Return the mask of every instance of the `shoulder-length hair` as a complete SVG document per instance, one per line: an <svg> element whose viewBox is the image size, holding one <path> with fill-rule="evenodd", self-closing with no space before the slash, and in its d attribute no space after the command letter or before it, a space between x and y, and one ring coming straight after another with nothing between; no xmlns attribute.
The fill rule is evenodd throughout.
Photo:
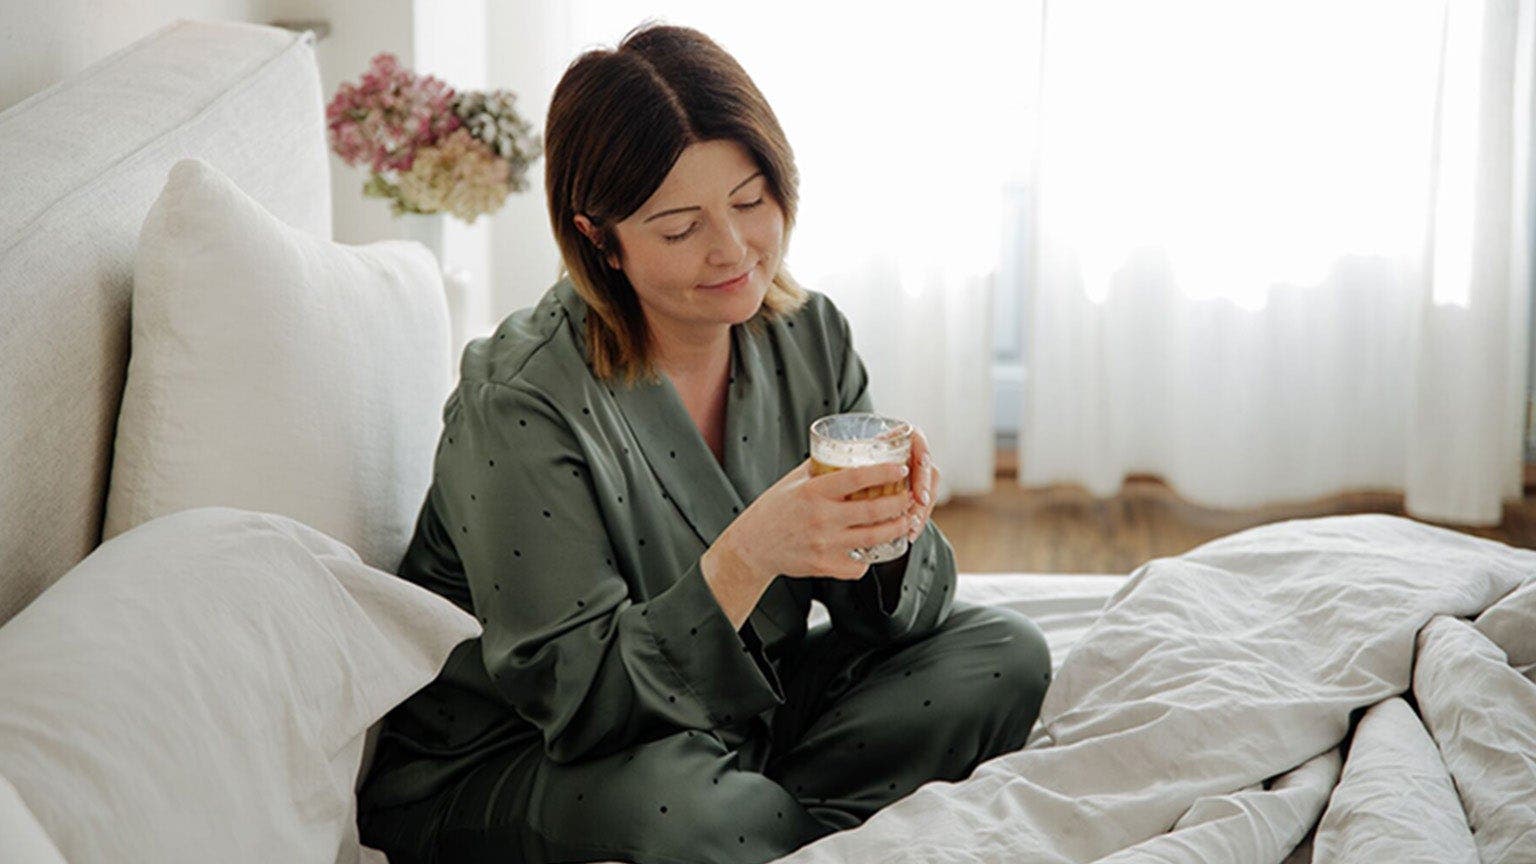
<svg viewBox="0 0 1536 864"><path fill-rule="evenodd" d="M749 150L784 215L784 243L786 248L798 208L798 174L791 149L770 105L737 61L702 32L684 27L647 22L628 33L615 50L597 49L582 53L567 69L552 94L545 130L545 176L549 214L566 275L592 311L584 327L593 374L603 379L654 377L649 333L637 295L624 272L606 265L609 252L623 254L613 225L636 212L661 184L684 149L694 142L734 140ZM794 311L807 300L807 293L780 264L758 312L748 324ZM594 244L576 227L573 217L579 213L590 219L598 236Z"/></svg>

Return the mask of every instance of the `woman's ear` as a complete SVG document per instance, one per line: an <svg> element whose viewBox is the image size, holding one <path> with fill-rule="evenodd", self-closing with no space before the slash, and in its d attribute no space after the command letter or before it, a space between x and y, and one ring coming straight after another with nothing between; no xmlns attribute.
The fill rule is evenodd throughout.
<svg viewBox="0 0 1536 864"><path fill-rule="evenodd" d="M614 269L621 269L617 255L605 248L599 240L599 232L589 219L585 215L577 213L572 218L577 228L593 245L599 251L605 253L604 257L609 266Z"/></svg>
<svg viewBox="0 0 1536 864"><path fill-rule="evenodd" d="M573 221L578 230L592 243L600 248L597 238L597 233L595 227L585 215L578 213L573 216Z"/></svg>

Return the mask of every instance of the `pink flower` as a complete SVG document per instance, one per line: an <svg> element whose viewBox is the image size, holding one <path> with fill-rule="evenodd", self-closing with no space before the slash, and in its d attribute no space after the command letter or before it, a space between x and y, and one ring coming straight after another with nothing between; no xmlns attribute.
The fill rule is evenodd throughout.
<svg viewBox="0 0 1536 864"><path fill-rule="evenodd" d="M420 76L401 66L393 53L381 52L373 60L358 84L342 83L325 110L332 150L349 165L367 164L373 171L409 171L417 148L429 146L461 126L461 122L452 109L455 93L447 84L432 76Z"/></svg>

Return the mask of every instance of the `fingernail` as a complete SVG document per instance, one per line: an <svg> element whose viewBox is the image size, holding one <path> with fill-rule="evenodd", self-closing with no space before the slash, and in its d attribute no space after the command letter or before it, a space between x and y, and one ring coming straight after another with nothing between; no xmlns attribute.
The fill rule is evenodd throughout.
<svg viewBox="0 0 1536 864"><path fill-rule="evenodd" d="M928 491L924 490L921 494L921 500L926 507L930 502L930 495Z"/></svg>
<svg viewBox="0 0 1536 864"><path fill-rule="evenodd" d="M901 467L901 476L906 477L910 472L910 467L904 464Z"/></svg>

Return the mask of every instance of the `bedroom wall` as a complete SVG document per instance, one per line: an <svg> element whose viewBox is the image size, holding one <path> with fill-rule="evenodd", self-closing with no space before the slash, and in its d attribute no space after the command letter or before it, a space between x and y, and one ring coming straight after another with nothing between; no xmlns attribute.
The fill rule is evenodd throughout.
<svg viewBox="0 0 1536 864"><path fill-rule="evenodd" d="M518 94L518 111L542 133L551 94L567 65L575 57L564 47L570 44L571 25L569 7L560 3L491 3L487 21L490 86L509 89ZM554 281L561 263L547 215L543 177L544 164L541 159L530 172L528 190L513 196L491 225L494 269L490 300L499 317L514 309L534 304ZM610 38L615 41L624 34L618 31Z"/></svg>
<svg viewBox="0 0 1536 864"><path fill-rule="evenodd" d="M136 2L103 3L98 0L0 0L0 110L82 69L178 17L248 20L259 20L271 3L266 0L140 0Z"/></svg>
<svg viewBox="0 0 1536 864"><path fill-rule="evenodd" d="M378 51L392 51L408 66L437 74L462 87L484 87L486 82L485 0L283 0L0 0L0 111L85 68L179 18L271 23L275 21L326 21L331 32L315 46L323 91L328 99L342 81L357 79ZM386 202L360 195L367 172L346 165L332 155L333 238L345 243L363 243L406 235L408 230L393 218ZM450 218L444 236L444 257L468 270L479 292L476 327L490 328L490 225L462 226Z"/></svg>
<svg viewBox="0 0 1536 864"><path fill-rule="evenodd" d="M413 57L413 0L93 0L0 0L0 110L81 70L180 17L269 23L276 20L327 20L332 33L316 46L323 90L328 96L342 80L358 77L376 51L392 50L409 64ZM366 176L331 157L335 238L344 242L362 242L400 235L384 203L358 194Z"/></svg>

